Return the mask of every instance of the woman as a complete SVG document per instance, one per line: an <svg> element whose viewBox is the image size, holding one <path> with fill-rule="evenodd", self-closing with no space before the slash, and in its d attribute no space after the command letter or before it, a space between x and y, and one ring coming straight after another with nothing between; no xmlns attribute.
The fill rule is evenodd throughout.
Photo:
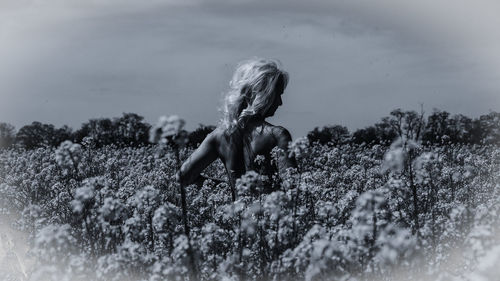
<svg viewBox="0 0 500 281"><path fill-rule="evenodd" d="M177 176L178 181L182 184L186 185L195 181L206 167L219 157L225 166L232 190L233 201L235 197L235 180L249 170L253 170L265 174L270 178L277 168L271 165L270 156L271 150L277 146L285 151L279 162L279 167L295 167L295 160L287 156L288 144L291 140L290 132L281 126L275 126L265 121L265 118L273 115L282 102L281 96L288 83L288 73L282 70L277 61L262 59L252 59L239 64L230 83L231 88L224 97L223 118L221 124L212 132L208 135L202 143L183 164ZM255 157L262 154L264 161L260 168L256 167Z"/></svg>

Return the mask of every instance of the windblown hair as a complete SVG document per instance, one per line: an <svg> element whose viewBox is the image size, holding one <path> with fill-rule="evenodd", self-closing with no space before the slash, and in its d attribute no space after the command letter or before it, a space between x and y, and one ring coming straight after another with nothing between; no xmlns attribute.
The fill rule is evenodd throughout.
<svg viewBox="0 0 500 281"><path fill-rule="evenodd" d="M230 82L230 89L224 96L222 125L230 132L234 132L238 128L244 128L248 120L259 116L264 117L274 101L274 90L277 86L278 81L282 81L283 90L287 87L289 77L288 73L282 70L279 61L258 58L254 58L240 63L237 68Z"/></svg>

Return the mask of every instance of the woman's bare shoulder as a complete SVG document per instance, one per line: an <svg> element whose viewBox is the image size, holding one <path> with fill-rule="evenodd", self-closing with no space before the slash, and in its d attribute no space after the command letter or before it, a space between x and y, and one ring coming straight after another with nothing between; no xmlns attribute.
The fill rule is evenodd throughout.
<svg viewBox="0 0 500 281"><path fill-rule="evenodd" d="M207 135L206 140L215 145L217 145L224 141L227 137L227 131L224 127L218 126L212 132Z"/></svg>
<svg viewBox="0 0 500 281"><path fill-rule="evenodd" d="M292 140L291 138L291 134L290 133L285 127L277 125L273 125L269 123L266 122L270 129L274 138L275 138L278 144L286 144Z"/></svg>

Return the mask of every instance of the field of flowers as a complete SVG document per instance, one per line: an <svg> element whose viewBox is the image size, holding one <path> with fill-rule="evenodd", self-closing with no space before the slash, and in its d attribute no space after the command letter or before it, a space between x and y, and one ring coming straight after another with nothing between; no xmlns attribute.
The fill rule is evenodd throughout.
<svg viewBox="0 0 500 281"><path fill-rule="evenodd" d="M179 186L174 179L178 164L192 152L184 148L179 151L162 144L134 148L94 147L90 141L80 145L65 141L58 149L44 148L33 150L9 149L0 151L0 213L16 216L15 227L29 234L30 257L34 260L27 273L30 280L421 280L489 280L490 267L500 263L499 233L500 219L500 148L493 146L476 146L458 145L424 146L408 140L398 140L390 146L343 145L334 147L308 143L306 139L298 139L290 147L298 162L298 168L281 171L274 176L281 178L281 189L271 193L262 193L264 180L256 172L249 172L237 182L237 200L233 203L229 186L224 182L206 180L203 184L186 186L187 220L183 216ZM222 163L216 162L204 172L213 179L226 179ZM15 276L3 271L0 279L17 280ZM191 231L186 232L184 221ZM282 152L274 150L275 157Z"/></svg>

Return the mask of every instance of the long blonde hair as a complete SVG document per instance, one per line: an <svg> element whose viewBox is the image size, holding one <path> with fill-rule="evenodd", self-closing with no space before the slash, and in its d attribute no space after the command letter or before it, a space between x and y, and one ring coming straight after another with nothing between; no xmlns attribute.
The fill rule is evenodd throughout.
<svg viewBox="0 0 500 281"><path fill-rule="evenodd" d="M230 133L239 128L244 128L247 121L254 117L260 116L263 117L272 105L274 100L275 89L279 80L282 80L284 90L288 84L289 76L287 72L281 69L280 61L260 58L253 58L239 63L230 83L230 90L225 94L223 103L222 114L223 112L222 124Z"/></svg>

